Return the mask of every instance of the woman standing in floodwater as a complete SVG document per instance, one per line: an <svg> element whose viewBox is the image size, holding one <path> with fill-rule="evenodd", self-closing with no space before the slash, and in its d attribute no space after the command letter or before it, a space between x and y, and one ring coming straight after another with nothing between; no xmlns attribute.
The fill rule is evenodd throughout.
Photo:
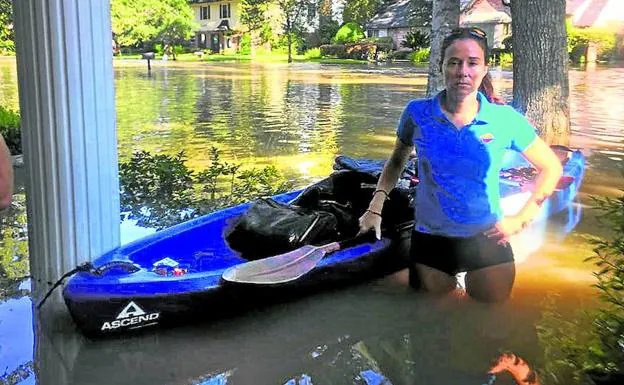
<svg viewBox="0 0 624 385"><path fill-rule="evenodd" d="M557 157L523 115L508 106L500 105L494 93L487 65L487 40L485 32L476 28L461 28L455 30L443 40L441 68L445 82L445 89L432 98L413 100L407 104L400 118L395 146L383 171L368 209L360 219L360 228L362 232L374 229L380 238L381 210L389 192L395 185L414 147L418 155L418 170L419 180L415 203L415 221L411 244L410 286L433 293L448 293L456 288L456 273L466 272L466 291L472 297L480 301L495 302L505 300L510 294L515 278L515 265L509 237L521 231L538 213L542 202L553 192L562 173L562 167ZM507 149L518 151L539 170L533 194L519 212L512 216L503 216L500 204L499 177L503 156Z"/></svg>

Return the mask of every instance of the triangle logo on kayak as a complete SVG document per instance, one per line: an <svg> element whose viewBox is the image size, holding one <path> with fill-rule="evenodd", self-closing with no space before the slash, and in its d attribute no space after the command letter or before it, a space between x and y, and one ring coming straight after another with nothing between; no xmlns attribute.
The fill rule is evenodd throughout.
<svg viewBox="0 0 624 385"><path fill-rule="evenodd" d="M111 321L107 321L102 324L101 331L109 330L113 330L121 328L133 329L156 325L159 321L160 312L147 313L133 301L130 301L116 317L116 319Z"/></svg>
<svg viewBox="0 0 624 385"><path fill-rule="evenodd" d="M145 311L144 311L136 304L132 301L130 301L126 307L120 312L116 318L117 319L122 319L132 317L140 316L145 314Z"/></svg>

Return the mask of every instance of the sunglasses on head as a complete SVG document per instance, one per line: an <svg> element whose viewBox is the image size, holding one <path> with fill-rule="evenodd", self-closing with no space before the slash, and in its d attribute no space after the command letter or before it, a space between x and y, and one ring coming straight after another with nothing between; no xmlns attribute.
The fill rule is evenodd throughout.
<svg viewBox="0 0 624 385"><path fill-rule="evenodd" d="M471 27L469 28L459 28L453 29L447 38L447 39L451 39L459 37L464 35L468 35L468 34L478 38L481 39L485 40L487 36L486 32L483 30L477 27Z"/></svg>

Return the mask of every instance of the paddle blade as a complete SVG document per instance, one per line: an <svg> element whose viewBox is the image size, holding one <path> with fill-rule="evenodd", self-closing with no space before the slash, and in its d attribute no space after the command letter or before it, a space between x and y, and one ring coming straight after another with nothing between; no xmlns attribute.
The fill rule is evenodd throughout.
<svg viewBox="0 0 624 385"><path fill-rule="evenodd" d="M223 273L222 278L227 281L238 283L261 284L277 284L295 280L313 269L318 263L327 253L327 247L319 247L307 245L296 250L276 256L249 262L234 266L228 269Z"/></svg>

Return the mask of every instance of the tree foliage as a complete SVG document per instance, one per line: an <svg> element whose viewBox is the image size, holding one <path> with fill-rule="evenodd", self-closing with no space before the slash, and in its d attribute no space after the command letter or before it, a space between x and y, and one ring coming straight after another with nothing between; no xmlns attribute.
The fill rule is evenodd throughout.
<svg viewBox="0 0 624 385"><path fill-rule="evenodd" d="M112 30L116 41L122 46L138 46L142 44L156 41L174 44L190 39L192 31L199 27L194 20L194 13L186 0L111 0L111 12Z"/></svg>
<svg viewBox="0 0 624 385"><path fill-rule="evenodd" d="M249 31L254 31L262 28L266 20L266 13L271 2L270 0L241 0L240 15L239 19L241 24L245 25Z"/></svg>
<svg viewBox="0 0 624 385"><path fill-rule="evenodd" d="M354 43L364 38L365 36L363 31L361 27L357 24L353 22L344 24L337 32L333 40L333 44L341 44Z"/></svg>
<svg viewBox="0 0 624 385"><path fill-rule="evenodd" d="M316 3L312 0L275 0L283 16L283 30L287 38L288 56L288 63L292 62L292 46L293 40L301 36L302 31L305 24L309 18L307 17L309 12L316 9Z"/></svg>
<svg viewBox="0 0 624 385"><path fill-rule="evenodd" d="M12 0L0 0L0 53L15 53L14 36L13 17Z"/></svg>
<svg viewBox="0 0 624 385"><path fill-rule="evenodd" d="M352 22L364 27L375 14L385 6L391 2L390 0L346 0L346 2L343 11L343 22L346 23Z"/></svg>
<svg viewBox="0 0 624 385"><path fill-rule="evenodd" d="M409 22L412 27L430 27L432 20L433 4L433 0L410 0L409 17Z"/></svg>

